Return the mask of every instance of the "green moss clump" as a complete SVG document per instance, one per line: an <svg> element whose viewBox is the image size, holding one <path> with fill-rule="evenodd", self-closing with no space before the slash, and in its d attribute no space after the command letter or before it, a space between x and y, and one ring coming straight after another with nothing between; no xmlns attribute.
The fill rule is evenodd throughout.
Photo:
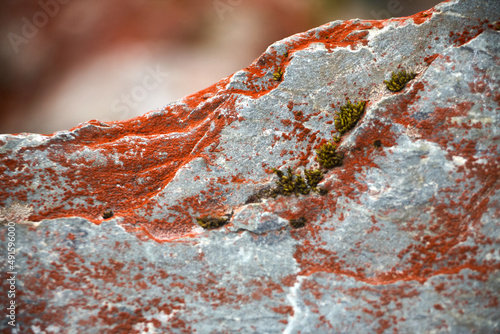
<svg viewBox="0 0 500 334"><path fill-rule="evenodd" d="M412 72L407 72L406 70L402 70L398 72L392 72L391 79L389 80L384 80L384 82L389 90L395 92L401 91L406 85L408 82L416 77L416 73Z"/></svg>
<svg viewBox="0 0 500 334"><path fill-rule="evenodd" d="M348 103L340 108L340 112L336 112L335 122L335 126L339 133L343 134L353 128L363 112L366 103L365 101L361 101L354 104L348 101Z"/></svg>
<svg viewBox="0 0 500 334"><path fill-rule="evenodd" d="M275 73L273 75L273 79L276 81L280 81L282 79L283 73L282 69L279 67Z"/></svg>
<svg viewBox="0 0 500 334"><path fill-rule="evenodd" d="M272 168L273 172L278 176L275 187L264 187L253 194L246 200L245 204L256 203L260 202L264 198L275 198L279 195L288 196L292 194L299 196L299 194L308 195L312 191L323 195L327 193L326 189L317 186L323 178L323 172L320 170L304 170L305 177L299 174L294 174L291 168L288 168L286 174L278 169Z"/></svg>
<svg viewBox="0 0 500 334"><path fill-rule="evenodd" d="M245 204L256 203L260 202L263 198L267 198L272 197L270 198L275 198L278 194L277 188L268 186L259 190L253 194L246 200Z"/></svg>
<svg viewBox="0 0 500 334"><path fill-rule="evenodd" d="M299 228L304 227L307 221L305 217L301 217L297 219L293 219L289 221L290 226L293 228Z"/></svg>
<svg viewBox="0 0 500 334"><path fill-rule="evenodd" d="M321 170L315 169L317 170L306 170L304 171L306 178L306 180L308 185L313 191L318 192L317 186L319 183L323 178L323 173Z"/></svg>
<svg viewBox="0 0 500 334"><path fill-rule="evenodd" d="M281 171L273 168L273 172L274 171L280 180L276 181L277 187L274 194L276 195L281 194L287 196L293 194L297 195L300 194L306 195L309 194L310 190L307 185L303 177L297 174L293 174L290 166L287 171L287 176Z"/></svg>
<svg viewBox="0 0 500 334"><path fill-rule="evenodd" d="M319 195L324 196L327 194L328 194L328 189L325 188L325 187L322 187L318 188L318 191Z"/></svg>
<svg viewBox="0 0 500 334"><path fill-rule="evenodd" d="M303 195L308 195L310 191L310 189L307 185L303 177L297 174L296 173L295 184L295 190L296 194L299 193Z"/></svg>
<svg viewBox="0 0 500 334"><path fill-rule="evenodd" d="M102 218L104 219L107 219L113 217L114 214L112 210L110 209L105 210L102 214Z"/></svg>
<svg viewBox="0 0 500 334"><path fill-rule="evenodd" d="M342 165L342 159L343 159L342 155L336 152L337 146L329 142L322 145L320 149L316 150L317 154L317 160L320 164L322 166L327 169Z"/></svg>
<svg viewBox="0 0 500 334"><path fill-rule="evenodd" d="M200 226L205 229L215 229L220 227L228 223L229 220L226 218L221 218L213 217L205 216L207 217L202 217L196 218L197 221Z"/></svg>
<svg viewBox="0 0 500 334"><path fill-rule="evenodd" d="M291 172L291 168L288 168L288 172L286 176L282 171L273 168L273 170L278 177L279 179L276 183L278 187L277 192L286 196L291 195L295 190L295 184L292 171Z"/></svg>

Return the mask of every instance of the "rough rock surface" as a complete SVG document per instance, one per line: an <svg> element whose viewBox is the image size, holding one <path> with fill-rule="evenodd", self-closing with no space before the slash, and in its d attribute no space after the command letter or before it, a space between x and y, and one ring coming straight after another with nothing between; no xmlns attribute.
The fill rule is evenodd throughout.
<svg viewBox="0 0 500 334"><path fill-rule="evenodd" d="M500 107L500 2L493 0L448 1L411 17L377 21L336 21L275 43L250 66L200 92L164 108L127 121L106 123L94 121L51 135L21 134L0 136L0 180L2 273L6 274L7 221L16 222L17 328L21 333L338 333L500 333L499 113ZM260 190L272 188L278 178L271 170L291 168L298 173L318 166L316 149L336 137L335 114L346 101L368 101L357 126L340 137L338 151L344 156L342 165L326 171L320 186L329 192L255 199ZM402 67L418 74L401 92L390 92L383 82ZM207 231L196 224L199 217L230 217L228 225ZM305 227L291 228L289 221L305 217ZM11 328L4 318L0 324L2 331ZM2 306L9 301L2 293Z"/></svg>

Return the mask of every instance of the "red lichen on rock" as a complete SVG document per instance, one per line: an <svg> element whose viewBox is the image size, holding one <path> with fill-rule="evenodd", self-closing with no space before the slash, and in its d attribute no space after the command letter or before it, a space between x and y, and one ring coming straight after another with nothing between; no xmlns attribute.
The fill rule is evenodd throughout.
<svg viewBox="0 0 500 334"><path fill-rule="evenodd" d="M5 153L0 156L4 163L0 167L2 186L0 200L28 201L37 209L31 220L37 220L73 216L85 217L97 224L101 223L103 211L112 210L114 217L123 218L122 225L142 238L152 238L159 241L190 235L196 226L193 216L200 214L223 215L231 209L226 205L227 194L211 186L205 193L188 197L164 209L157 198L181 168L195 159L203 159L209 169L215 166L221 131L236 120L243 121L236 110L238 94L257 99L277 87L283 79L275 80L272 75L281 69L286 79L286 68L294 52L305 49L314 43L323 43L330 52L338 47L355 49L360 45L367 45L370 29L380 29L393 21L405 26L410 19L419 25L431 18L431 10L410 17L378 21L372 20L365 21L353 20L324 26L291 37L283 41L287 52L279 53L273 46L242 72L247 76L242 83L246 88L236 89L230 85L236 76L229 77L160 111L151 113L126 121L105 123L97 121L90 121L73 129L69 133L46 136L45 142L35 147L24 147L7 160ZM325 141L302 123L319 114L301 115L297 112L292 120L283 120L283 128L294 127L275 140L294 140L306 149L281 151L281 155L294 155L291 160L298 160L297 166L305 166L310 163L316 149ZM362 169L373 165L369 157L373 148L366 154L353 155L345 161L346 170L334 172L345 182L329 186L351 198L367 188L353 176ZM306 211L311 218L319 211L304 202L297 210L284 212L283 216L294 217ZM30 172L40 161L36 157L36 152L44 152L52 164L37 172ZM331 207L334 201L321 199L323 207ZM236 170L233 179L238 175L239 184L247 181ZM381 140L383 145L390 146L391 140L389 136ZM28 168L27 173L17 173L20 168ZM32 156L32 160L24 160L22 156ZM291 100L288 105L291 111L294 105ZM375 137L367 135L368 141Z"/></svg>
<svg viewBox="0 0 500 334"><path fill-rule="evenodd" d="M24 173L15 178L9 177L9 173L2 173L2 181L3 185L0 199L4 200L9 198L24 202L31 198L31 203L37 209L31 220L72 216L81 216L97 223L101 223L101 215L106 208L112 208L115 216L125 217L125 223L141 223L148 220L147 215L135 215L135 209L140 208L146 211L152 210L156 204L148 202L169 183L180 168L194 159L200 157L210 161L210 152L217 145L220 131L236 119L237 114L234 107L236 97L226 94L220 94L206 103L206 95L216 88L213 87L185 99L187 105L194 106L196 98L198 103L196 108L190 109L181 105L170 106L162 113L154 112L127 121L113 122L105 126L96 126L91 123L82 125L72 130L72 135L63 139L61 135L47 136L47 142L35 148L27 147L18 151L17 168L33 165L33 161L26 161L21 158L23 154L33 154L43 150L52 163L58 165L58 171L48 167L38 174ZM182 219L170 227L176 235L190 231L194 224L191 220ZM61 188L65 193L38 192L36 188L26 186L36 179L43 184L54 184L49 189ZM10 164L5 164L4 170L15 168ZM220 107L225 111L223 117L219 116ZM49 202L53 203L51 207L47 206ZM149 221L150 226L155 221Z"/></svg>
<svg viewBox="0 0 500 334"><path fill-rule="evenodd" d="M479 20L478 24L473 26L469 26L465 27L462 31L458 32L454 32L450 31L449 35L450 41L453 44L457 47L467 43L471 40L475 38L483 32L488 26L489 20Z"/></svg>
<svg viewBox="0 0 500 334"><path fill-rule="evenodd" d="M89 317L79 321L78 325L84 328L91 326L96 326L114 333L141 333L135 326L139 323L153 323L159 327L160 321L149 315L145 317L142 311L156 310L157 315L163 314L169 317L168 327L177 329L181 332L191 332L190 327L186 325L184 321L177 317L175 311L181 309L185 303L183 299L178 297L173 297L150 299L143 299L135 297L138 291L149 289L149 285L157 285L158 281L145 278L141 271L144 267L133 262L123 263L117 260L111 259L90 262L71 248L57 247L52 254L55 260L51 263L52 269L40 268L37 261L32 260L32 256L28 255L28 270L34 274L23 277L25 284L29 286L29 290L19 290L19 297L25 297L29 294L33 297L43 296L48 299L55 298L61 289L74 292L80 296L73 302L67 304L63 307L47 307L47 302L33 303L21 305L23 311L16 320L20 323L22 332L30 333L31 329L27 324L39 326L41 331L49 331L48 327L56 327L65 328L65 316L69 310L78 310L88 312ZM117 293L107 289L95 289L95 282L102 282L122 291L128 291L133 293ZM155 272L158 280L163 280L169 276L161 269ZM98 301L106 299L107 303L101 306L87 302L94 299ZM66 235L56 235L61 241L68 240ZM126 307L119 309L112 305L118 303ZM117 247L128 247L125 245L117 245Z"/></svg>
<svg viewBox="0 0 500 334"><path fill-rule="evenodd" d="M398 97L393 105L379 111L380 120L374 120L367 124L358 124L355 145L349 151L342 166L331 171L337 181L326 184L330 191L327 196L300 197L292 201L280 199L267 202L268 209L287 219L302 217L319 223L308 224L303 228L292 231L292 236L300 242L294 255L301 268L300 275L309 275L316 272L328 272L349 276L373 284L385 284L396 281L417 280L423 282L434 275L457 273L466 268L476 272L475 280L486 280L491 272L500 269L500 264L494 261L479 261L478 246L467 245L465 240L474 240L474 244L490 244L496 241L478 232L481 226L481 217L491 208L498 207L498 203L490 203L489 196L493 191L500 189L500 158L495 153L497 145L482 151L479 158L475 140L459 139L458 134L490 126L479 122L471 123L469 112L475 105L471 102L461 102L449 107L435 107L434 111L422 115L422 111L412 106L420 99L420 94L425 88L423 82L416 82L410 91ZM367 276L365 266L357 267L343 260L335 250L323 246L322 231L336 229L335 225L328 228L322 226L323 219L337 213L340 226L345 213L337 203L335 197L350 199L358 203L360 195L367 189L363 181L366 169L379 168L373 160L373 155L385 156L401 134L392 133L393 124L404 126L410 138L417 137L437 144L451 161L456 157L463 159L466 164L457 167L456 172L463 174L463 179L457 179L457 187L442 189L430 201L428 206L422 209L422 216L429 215L429 222L419 221L418 217L403 224L398 228L412 233L414 241L409 247L400 250L398 255L403 261L396 267ZM360 254L369 250L356 243L350 251ZM373 144L374 140L380 140L381 147L389 149L380 151ZM470 90L482 90L483 85L479 82ZM470 191L464 192L460 184ZM370 229L371 234L377 230Z"/></svg>
<svg viewBox="0 0 500 334"><path fill-rule="evenodd" d="M294 315L294 311L292 306L288 306L282 305L284 306L274 307L270 308L275 312L280 314L292 316Z"/></svg>
<svg viewBox="0 0 500 334"><path fill-rule="evenodd" d="M440 56L439 54L435 54L428 56L424 58L424 62L425 61L427 65L430 65L436 58Z"/></svg>

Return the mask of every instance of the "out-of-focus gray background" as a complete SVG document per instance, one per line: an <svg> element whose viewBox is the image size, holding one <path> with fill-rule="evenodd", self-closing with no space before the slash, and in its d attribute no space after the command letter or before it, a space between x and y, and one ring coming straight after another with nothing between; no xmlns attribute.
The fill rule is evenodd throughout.
<svg viewBox="0 0 500 334"><path fill-rule="evenodd" d="M36 132L46 134L71 128L82 122L92 119L107 121L127 119L161 107L182 97L194 93L247 66L275 41L331 21L357 18L366 19L380 19L410 15L430 8L441 1L434 0L156 0L1 0L0 10L0 133Z"/></svg>

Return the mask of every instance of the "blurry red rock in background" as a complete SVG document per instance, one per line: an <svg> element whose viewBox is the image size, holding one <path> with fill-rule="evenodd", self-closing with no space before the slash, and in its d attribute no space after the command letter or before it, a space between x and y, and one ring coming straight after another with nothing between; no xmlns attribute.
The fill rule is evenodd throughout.
<svg viewBox="0 0 500 334"><path fill-rule="evenodd" d="M349 1L305 0L89 0L82 1L70 0L1 0L0 12L0 133L32 132L47 133L71 128L84 121L94 119L109 121L130 118L161 107L186 95L194 93L247 66L275 41L333 20L354 18L375 19L409 15L433 7L439 0L414 1L410 0Z"/></svg>

